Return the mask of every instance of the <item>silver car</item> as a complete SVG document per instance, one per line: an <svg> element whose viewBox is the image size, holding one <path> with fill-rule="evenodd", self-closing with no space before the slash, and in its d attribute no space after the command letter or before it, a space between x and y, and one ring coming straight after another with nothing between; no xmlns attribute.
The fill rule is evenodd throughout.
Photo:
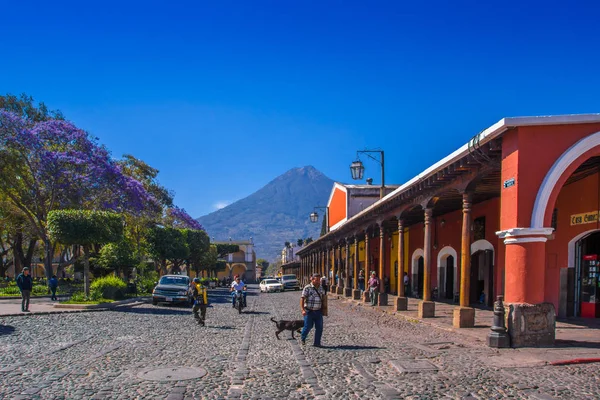
<svg viewBox="0 0 600 400"><path fill-rule="evenodd" d="M156 306L159 302L170 303L185 303L190 305L194 302L190 288L190 280L188 276L180 275L163 275L153 290L152 297L152 304Z"/></svg>

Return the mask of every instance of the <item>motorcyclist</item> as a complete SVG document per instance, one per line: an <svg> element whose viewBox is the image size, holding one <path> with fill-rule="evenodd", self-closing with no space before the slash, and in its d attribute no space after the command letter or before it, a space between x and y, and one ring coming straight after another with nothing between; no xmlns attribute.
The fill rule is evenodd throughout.
<svg viewBox="0 0 600 400"><path fill-rule="evenodd" d="M235 301L236 297L235 296L237 290L242 291L243 295L243 307L246 307L246 293L247 287L244 282L240 279L239 275L235 275L234 277L234 281L231 283L230 292L232 292L232 305L235 309Z"/></svg>
<svg viewBox="0 0 600 400"><path fill-rule="evenodd" d="M194 278L192 285L192 295L194 299L194 304L192 310L194 317L198 323L203 326L205 325L205 321L207 305L208 301L207 296L207 292L206 288L202 285L199 278ZM201 315L197 312L200 311Z"/></svg>

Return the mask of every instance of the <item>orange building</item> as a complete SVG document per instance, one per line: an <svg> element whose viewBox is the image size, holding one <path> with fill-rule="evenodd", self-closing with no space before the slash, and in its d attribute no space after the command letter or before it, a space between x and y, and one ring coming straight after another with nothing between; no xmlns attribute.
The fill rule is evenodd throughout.
<svg viewBox="0 0 600 400"><path fill-rule="evenodd" d="M399 311L406 310L406 295L420 297L419 314L422 318L435 317L435 301L457 302L453 321L456 327L473 327L476 303L491 307L499 295L504 297L509 332L512 346L543 345L554 343L555 317L600 317L599 259L600 255L600 114L505 118L475 136L465 145L371 205L351 216L347 205L335 193L344 185L336 184L329 202L331 231L298 252L301 259L301 275L307 275L314 271L346 277L333 289L348 296L361 297L356 278L359 271L376 271L383 280L380 290L397 295L396 307ZM408 286L403 285L405 273L408 278ZM379 301L388 302L384 294Z"/></svg>

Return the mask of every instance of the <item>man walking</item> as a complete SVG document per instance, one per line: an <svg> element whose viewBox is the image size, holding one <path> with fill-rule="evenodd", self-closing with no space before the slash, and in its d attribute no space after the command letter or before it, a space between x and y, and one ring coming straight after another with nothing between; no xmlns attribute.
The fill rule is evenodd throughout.
<svg viewBox="0 0 600 400"><path fill-rule="evenodd" d="M56 293L58 285L58 280L56 276L57 275L52 275L52 276L48 283L51 291L51 300L56 301L57 299Z"/></svg>
<svg viewBox="0 0 600 400"><path fill-rule="evenodd" d="M24 266L22 273L17 276L16 281L18 287L21 293L22 299L22 312L29 312L30 293L32 289L33 283L32 278L29 274L29 268Z"/></svg>
<svg viewBox="0 0 600 400"><path fill-rule="evenodd" d="M311 277L311 283L304 287L302 293L300 303L301 310L304 317L304 325L301 334L301 341L304 346L308 334L314 326L315 327L314 346L317 347L321 347L321 340L323 328L323 312L326 300L326 295L321 286L321 275L315 272Z"/></svg>
<svg viewBox="0 0 600 400"><path fill-rule="evenodd" d="M380 282L376 275L376 271L372 271L371 276L371 277L368 282L369 289L370 293L371 306L373 306L377 305L377 299L379 291Z"/></svg>

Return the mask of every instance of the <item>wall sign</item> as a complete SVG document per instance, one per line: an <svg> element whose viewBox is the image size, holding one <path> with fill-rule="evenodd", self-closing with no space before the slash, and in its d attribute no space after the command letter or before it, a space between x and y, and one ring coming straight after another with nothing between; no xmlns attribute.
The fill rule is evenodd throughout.
<svg viewBox="0 0 600 400"><path fill-rule="evenodd" d="M506 180L503 182L503 186L505 189L515 185L515 178L509 178L511 179Z"/></svg>
<svg viewBox="0 0 600 400"><path fill-rule="evenodd" d="M598 211L591 211L584 213L571 215L570 220L570 224L571 226L585 224L594 223L598 221Z"/></svg>

